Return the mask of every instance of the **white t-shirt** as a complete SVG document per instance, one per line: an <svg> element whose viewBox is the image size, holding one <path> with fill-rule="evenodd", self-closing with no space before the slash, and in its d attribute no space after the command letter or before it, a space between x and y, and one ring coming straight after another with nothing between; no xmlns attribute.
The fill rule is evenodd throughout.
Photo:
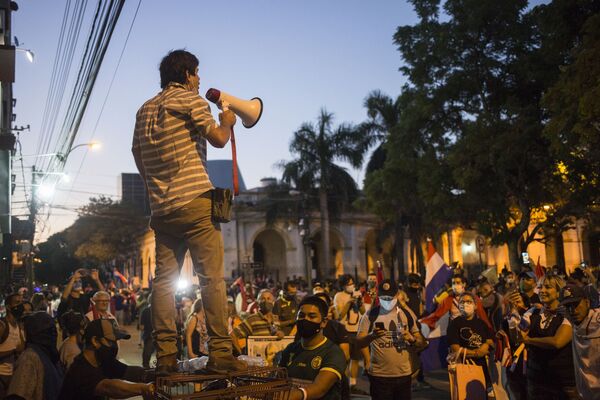
<svg viewBox="0 0 600 400"><path fill-rule="evenodd" d="M389 311L379 307L379 314L373 323L373 330L378 324L383 324L383 328L387 331L386 335L371 342L370 346L371 361L368 374L379 377L401 377L411 375L416 365L415 355L411 348L403 339L402 330L407 329L413 335L420 331L416 323L417 319L415 315L410 310L396 307ZM358 332L358 336L369 334L371 322L369 318L369 314L365 312L360 321L360 326Z"/></svg>
<svg viewBox="0 0 600 400"><path fill-rule="evenodd" d="M360 312L356 312L352 305L347 313L340 321L344 325L346 329L349 333L356 333L358 330L358 326L361 315ZM352 300L352 295L344 291L336 293L334 297L334 305L336 310L339 315L341 315L341 311L344 306Z"/></svg>
<svg viewBox="0 0 600 400"><path fill-rule="evenodd" d="M12 325L7 321L5 321L6 325L9 330L9 333L7 338L4 342L0 344L0 352L7 352L15 349L21 344L22 334L20 328L17 323L16 327ZM0 375L9 376L13 375L13 368L14 360L0 363Z"/></svg>
<svg viewBox="0 0 600 400"><path fill-rule="evenodd" d="M573 335L572 346L574 355L573 357L577 390L583 399L596 400L600 400L600 308L590 309L587 317L578 325L573 325Z"/></svg>

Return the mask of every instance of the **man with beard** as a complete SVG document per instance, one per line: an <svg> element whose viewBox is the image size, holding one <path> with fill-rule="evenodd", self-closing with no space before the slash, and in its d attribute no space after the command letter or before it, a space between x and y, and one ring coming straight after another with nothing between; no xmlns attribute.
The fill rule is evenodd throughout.
<svg viewBox="0 0 600 400"><path fill-rule="evenodd" d="M110 321L99 319L90 322L85 329L84 338L84 351L75 360L67 372L58 400L77 400L81 399L102 400L108 397L112 398L121 399L142 395L145 400L154 399L154 384L140 383L147 380L142 367L129 366L118 361L117 356L118 349L117 342L120 338L116 334Z"/></svg>
<svg viewBox="0 0 600 400"><path fill-rule="evenodd" d="M6 317L0 321L0 399L4 398L7 392L13 372L13 366L18 356L24 349L24 336L19 321L24 312L22 300L22 295L16 293L8 295L5 299Z"/></svg>
<svg viewBox="0 0 600 400"><path fill-rule="evenodd" d="M294 389L290 395L290 400L310 400L317 399L332 400L341 398L341 382L346 366L346 361L343 353L340 348L324 336L323 331L327 323L328 306L320 297L312 295L304 298L300 303L296 323L300 340L290 344L283 350L279 366L286 368L289 376L300 385L300 389Z"/></svg>
<svg viewBox="0 0 600 400"><path fill-rule="evenodd" d="M57 400L62 381L62 371L59 364L59 355L56 348L57 332L53 319L44 311L38 311L25 318L24 327L27 343L26 349L19 357L17 361L6 399L11 400Z"/></svg>
<svg viewBox="0 0 600 400"><path fill-rule="evenodd" d="M278 316L280 329L284 332L285 335L289 335L294 326L296 315L298 309L297 290L297 286L295 282L291 281L287 281L284 285L284 291L275 302L273 313Z"/></svg>

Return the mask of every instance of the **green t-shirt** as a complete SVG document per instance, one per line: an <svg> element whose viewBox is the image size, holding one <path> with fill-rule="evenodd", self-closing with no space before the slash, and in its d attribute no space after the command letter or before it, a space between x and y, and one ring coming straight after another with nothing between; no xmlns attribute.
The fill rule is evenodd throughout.
<svg viewBox="0 0 600 400"><path fill-rule="evenodd" d="M346 362L345 357L341 349L336 344L325 338L320 344L312 348L303 348L301 341L297 341L290 344L283 350L280 365L288 370L288 376L295 379L313 382L321 370L331 371L339 378L322 399L329 400L340 399L341 393L341 379L346 369Z"/></svg>

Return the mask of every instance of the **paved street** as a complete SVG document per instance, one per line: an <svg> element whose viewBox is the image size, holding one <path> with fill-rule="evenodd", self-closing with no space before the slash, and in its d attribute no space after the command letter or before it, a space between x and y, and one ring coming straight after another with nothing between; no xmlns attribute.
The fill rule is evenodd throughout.
<svg viewBox="0 0 600 400"><path fill-rule="evenodd" d="M447 377L447 372L444 370L440 370L426 376L426 380L431 384L432 389L413 392L412 400L446 400L450 398L449 393L449 385ZM124 327L132 336L131 340L124 340L120 342L119 359L128 364L137 365L141 365L141 358L142 348L138 347L139 339L139 334L134 325ZM368 392L369 384L366 377L361 377L359 381L359 387ZM354 395L353 399L358 400L371 398L368 396L362 396ZM134 399L141 399L141 397L137 397Z"/></svg>

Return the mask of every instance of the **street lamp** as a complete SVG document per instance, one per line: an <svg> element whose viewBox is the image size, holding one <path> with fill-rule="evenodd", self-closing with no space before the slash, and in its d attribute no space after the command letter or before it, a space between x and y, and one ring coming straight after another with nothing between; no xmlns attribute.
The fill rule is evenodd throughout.
<svg viewBox="0 0 600 400"><path fill-rule="evenodd" d="M60 153L58 152L52 153L36 154L22 155L21 158L28 157L51 157L56 156L63 163L67 158L75 149L83 147L87 147L93 151L99 150L102 146L101 142L93 141L92 142L79 144L73 147L66 153Z"/></svg>
<svg viewBox="0 0 600 400"><path fill-rule="evenodd" d="M34 62L35 55L33 51L29 49L17 48L15 48L15 50L24 52L29 62L32 63Z"/></svg>

